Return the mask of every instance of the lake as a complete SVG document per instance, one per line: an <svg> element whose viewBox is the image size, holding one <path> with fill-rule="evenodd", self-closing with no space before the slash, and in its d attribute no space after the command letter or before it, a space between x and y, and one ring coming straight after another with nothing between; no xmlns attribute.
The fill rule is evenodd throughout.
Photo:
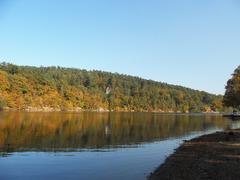
<svg viewBox="0 0 240 180"><path fill-rule="evenodd" d="M162 163L183 141L200 135L209 133L228 128L233 128L240 127L240 124L223 118L219 115L214 115L192 114L193 115L179 114L145 113L98 113L93 112L71 113L31 113L9 112L0 112L0 180L17 180L22 179L26 180L59 179L63 180L68 179L88 179L92 180L99 179L114 179L118 180L146 179L147 175Z"/></svg>

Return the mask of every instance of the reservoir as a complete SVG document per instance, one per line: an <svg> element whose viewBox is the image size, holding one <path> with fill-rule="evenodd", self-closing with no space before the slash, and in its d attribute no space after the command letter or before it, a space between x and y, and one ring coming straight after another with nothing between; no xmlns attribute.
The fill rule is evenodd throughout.
<svg viewBox="0 0 240 180"><path fill-rule="evenodd" d="M53 112L55 113L35 113L13 112L0 112L0 180L17 180L21 179L28 180L57 179L61 180L70 179L88 179L92 180L103 179L129 180L136 179L145 179L153 171L185 140L205 134L229 128L236 128L240 126L238 122L233 122L224 118L220 115L194 114L175 114L153 113L122 113L118 112L106 113L89 112L73 113Z"/></svg>

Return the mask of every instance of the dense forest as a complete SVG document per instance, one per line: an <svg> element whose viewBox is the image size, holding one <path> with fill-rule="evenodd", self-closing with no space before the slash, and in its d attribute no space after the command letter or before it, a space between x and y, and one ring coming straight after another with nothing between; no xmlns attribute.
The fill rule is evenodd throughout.
<svg viewBox="0 0 240 180"><path fill-rule="evenodd" d="M52 111L87 110L106 110L110 109L116 111L148 111L181 112L197 112L222 111L222 96L213 95L206 92L194 90L187 88L154 81L131 76L99 71L88 71L71 68L53 67L39 67L21 66L5 63L0 63L0 109L9 109L35 111Z"/></svg>

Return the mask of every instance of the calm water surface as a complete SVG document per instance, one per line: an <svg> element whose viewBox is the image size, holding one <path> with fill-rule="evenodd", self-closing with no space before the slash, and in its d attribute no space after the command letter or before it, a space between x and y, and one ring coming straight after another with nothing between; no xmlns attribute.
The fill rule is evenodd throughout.
<svg viewBox="0 0 240 180"><path fill-rule="evenodd" d="M232 122L217 115L193 115L171 114L147 113L94 113L90 112L78 113L10 113L2 112L0 115L0 180L15 180L22 179L26 180L59 179L114 179L118 180L146 179L147 175L162 163L163 163L167 156L173 152L183 140L189 139L204 134L232 127L240 127L238 122Z"/></svg>

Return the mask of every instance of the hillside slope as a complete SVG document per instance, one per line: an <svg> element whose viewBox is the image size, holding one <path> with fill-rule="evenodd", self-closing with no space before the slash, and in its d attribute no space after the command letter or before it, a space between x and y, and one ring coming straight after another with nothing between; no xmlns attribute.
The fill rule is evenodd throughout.
<svg viewBox="0 0 240 180"><path fill-rule="evenodd" d="M188 111L195 112L215 110L221 110L221 103L222 97L213 95L208 93L191 89L143 79L135 77L99 71L89 71L70 68L54 67L40 67L18 66L1 62L0 67L0 107L7 109L30 110L77 110L84 109L89 110L106 109L110 109L118 111L177 111L186 112Z"/></svg>

